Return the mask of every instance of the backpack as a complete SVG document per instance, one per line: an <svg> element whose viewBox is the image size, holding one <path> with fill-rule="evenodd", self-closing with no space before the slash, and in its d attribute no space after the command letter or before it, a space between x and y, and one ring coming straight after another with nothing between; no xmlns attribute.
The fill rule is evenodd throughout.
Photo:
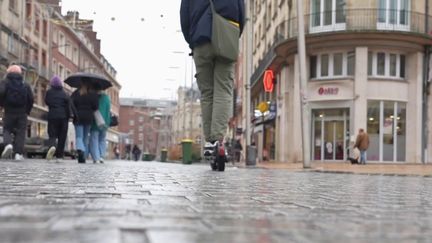
<svg viewBox="0 0 432 243"><path fill-rule="evenodd" d="M22 81L10 80L6 85L6 90L4 99L4 103L6 106L15 107L24 107L27 103L27 90L26 86Z"/></svg>

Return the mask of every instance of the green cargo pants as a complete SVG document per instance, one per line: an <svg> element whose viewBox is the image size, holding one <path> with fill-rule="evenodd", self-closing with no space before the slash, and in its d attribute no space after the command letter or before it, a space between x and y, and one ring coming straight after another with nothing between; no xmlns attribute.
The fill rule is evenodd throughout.
<svg viewBox="0 0 432 243"><path fill-rule="evenodd" d="M197 83L201 93L201 100L202 120L204 135L206 141L214 141L223 139L228 125L229 120L232 114L234 67L235 62L230 62L217 58L210 43L207 43L194 48L194 60L196 67L196 75Z"/></svg>

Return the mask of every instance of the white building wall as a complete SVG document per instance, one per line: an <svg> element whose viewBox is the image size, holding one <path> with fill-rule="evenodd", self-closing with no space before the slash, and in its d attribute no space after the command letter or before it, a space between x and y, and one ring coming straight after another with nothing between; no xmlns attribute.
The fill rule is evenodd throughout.
<svg viewBox="0 0 432 243"><path fill-rule="evenodd" d="M288 134L288 141L287 145L288 151L287 162L298 162L302 160L302 139L301 118L300 95L299 68L299 59L298 55L295 55L293 68L290 70L293 74L290 79L292 84L292 91L289 102L291 104L289 110L288 108L288 113L290 117L288 124L290 134ZM306 120L304 124L309 124Z"/></svg>
<svg viewBox="0 0 432 243"><path fill-rule="evenodd" d="M351 117L354 117L353 124L353 130L350 135L355 137L358 133L358 131L361 127L367 131L367 110L368 88L368 69L367 71L368 63L368 47L358 47L355 49L356 63L355 61L354 94L354 107L351 112L353 113Z"/></svg>
<svg viewBox="0 0 432 243"><path fill-rule="evenodd" d="M428 141L427 147L426 162L428 163L432 163L432 120L432 98L430 94L432 94L432 85L430 85L429 88L428 92L429 96L428 97L428 101L427 105L428 109L427 114L428 114L427 123L427 128L428 126L427 133L427 143Z"/></svg>
<svg viewBox="0 0 432 243"><path fill-rule="evenodd" d="M278 118L278 123L276 124L276 128L279 135L276 146L277 155L276 160L284 162L288 156L288 149L287 147L289 132L288 120L289 116L288 110L289 108L289 96L291 92L289 88L289 81L290 83L289 75L290 71L289 66L284 66L280 72L280 80L277 81L280 82L280 96L278 99L278 112L277 110Z"/></svg>
<svg viewBox="0 0 432 243"><path fill-rule="evenodd" d="M407 132L406 145L407 143L406 160L408 162L421 163L422 143L422 90L423 58L423 54L420 52L408 55L407 62L407 74L409 84L408 91L410 99L407 105Z"/></svg>

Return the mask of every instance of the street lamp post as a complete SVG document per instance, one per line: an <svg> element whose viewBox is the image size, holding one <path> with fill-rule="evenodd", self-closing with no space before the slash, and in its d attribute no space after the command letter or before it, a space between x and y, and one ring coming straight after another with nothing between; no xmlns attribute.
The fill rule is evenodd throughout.
<svg viewBox="0 0 432 243"><path fill-rule="evenodd" d="M301 117L302 139L303 167L306 168L310 168L311 166L309 156L310 156L309 149L309 145L308 124L310 123L305 124L308 120L308 111L306 89L307 84L306 75L306 54L305 39L304 24L303 5L303 1L297 1L298 30L298 39L297 37L298 45L299 67L300 71L299 75L300 87L300 107Z"/></svg>
<svg viewBox="0 0 432 243"><path fill-rule="evenodd" d="M246 82L245 87L246 99L245 103L246 109L246 119L245 123L246 143L246 164L249 165L249 164L253 165L256 163L247 163L255 159L250 157L255 157L251 153L251 148L250 150L251 142L251 123L250 125L251 119L251 86L250 88L251 83L253 60L252 50L253 40L253 23L252 18L253 14L253 1L246 1L247 6L246 39L247 37L246 49L247 56L246 67Z"/></svg>
<svg viewBox="0 0 432 243"><path fill-rule="evenodd" d="M186 113L187 95L187 56L185 56L184 69L184 81L183 100L183 124L182 128L183 132L183 139L187 138L186 137ZM173 51L173 53L178 54L187 54L183 51Z"/></svg>

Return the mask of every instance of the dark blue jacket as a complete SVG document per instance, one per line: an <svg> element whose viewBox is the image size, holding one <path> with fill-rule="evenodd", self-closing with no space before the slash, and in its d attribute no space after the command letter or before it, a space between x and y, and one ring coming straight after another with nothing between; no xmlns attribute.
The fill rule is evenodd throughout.
<svg viewBox="0 0 432 243"><path fill-rule="evenodd" d="M209 0L182 0L180 9L181 27L185 40L188 42L191 49L202 44L210 42L212 29L212 14ZM245 18L244 7L244 0L212 0L215 6L216 12L227 19L237 22L240 26L240 32L244 31L243 30Z"/></svg>
<svg viewBox="0 0 432 243"><path fill-rule="evenodd" d="M48 114L48 119L69 119L70 115L70 98L63 89L62 87L51 87L46 93L45 98L45 102L49 109Z"/></svg>

